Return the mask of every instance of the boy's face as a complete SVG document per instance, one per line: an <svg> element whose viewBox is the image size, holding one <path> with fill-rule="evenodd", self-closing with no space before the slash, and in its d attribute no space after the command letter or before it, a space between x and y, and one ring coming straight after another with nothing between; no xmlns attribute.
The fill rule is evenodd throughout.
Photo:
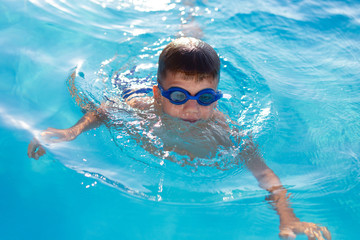
<svg viewBox="0 0 360 240"><path fill-rule="evenodd" d="M154 96L156 100L159 104L163 112L173 117L182 119L182 120L191 122L195 122L199 120L206 120L212 117L216 106L216 102L215 102L208 106L203 106L199 104L196 100L189 100L181 105L176 105L172 103L166 98L161 95L160 89L156 86L154 88ZM204 89L209 88L216 90L217 88L217 80L210 76L206 77L200 81L196 81L196 76L190 76L180 72L167 72L166 77L162 83L162 87L166 90L172 87L177 87L182 88L189 92L193 97L200 91Z"/></svg>

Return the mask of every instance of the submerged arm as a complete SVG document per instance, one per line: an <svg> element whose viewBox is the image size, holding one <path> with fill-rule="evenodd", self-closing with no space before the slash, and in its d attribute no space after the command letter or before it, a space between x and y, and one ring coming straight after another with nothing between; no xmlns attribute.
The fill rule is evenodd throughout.
<svg viewBox="0 0 360 240"><path fill-rule="evenodd" d="M253 142L250 142L245 148L245 150L241 153L241 157L245 162L247 166L259 183L260 187L268 191L270 194L267 199L269 202L275 209L280 219L280 237L288 237L295 238L297 234L306 234L309 239L316 239L323 240L324 238L329 240L331 239L331 235L327 228L318 226L313 223L301 222L296 216L293 210L290 206L289 198L286 190L281 183L279 178L266 164L263 160L257 148Z"/></svg>
<svg viewBox="0 0 360 240"><path fill-rule="evenodd" d="M299 220L294 213L292 208L290 207L287 195L287 190L283 187L281 182L277 175L267 166L257 151L251 154L251 158L247 160L247 166L257 180L260 187L268 191L270 195L267 199L275 208L280 218L280 228L284 227L290 222L299 221Z"/></svg>
<svg viewBox="0 0 360 240"><path fill-rule="evenodd" d="M105 112L103 107L99 107L97 110L88 112L74 125L72 127L65 129L48 128L40 134L42 138L45 142L50 143L54 143L73 140L79 135L83 132L100 126L106 117ZM45 149L44 149L36 138L33 138L28 147L28 151L27 153L30 158L38 159L38 158L46 153Z"/></svg>
<svg viewBox="0 0 360 240"><path fill-rule="evenodd" d="M76 124L69 128L65 129L61 129L49 128L42 132L41 134L42 138L48 142L52 142L52 143L65 141L69 141L73 140L79 135L83 132L87 131L93 128L99 127L102 123L102 119L105 117L101 113L104 109L100 108L95 111L87 112Z"/></svg>

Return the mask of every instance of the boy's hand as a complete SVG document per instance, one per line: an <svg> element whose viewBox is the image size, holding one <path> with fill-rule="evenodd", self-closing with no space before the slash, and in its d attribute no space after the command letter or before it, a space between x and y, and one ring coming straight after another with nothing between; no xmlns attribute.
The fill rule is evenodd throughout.
<svg viewBox="0 0 360 240"><path fill-rule="evenodd" d="M29 158L35 158L33 159L38 160L40 156L44 155L46 152L45 150L36 138L33 138L30 143L28 147L28 149L27 154Z"/></svg>
<svg viewBox="0 0 360 240"><path fill-rule="evenodd" d="M70 141L76 138L77 136L72 129L62 129L48 128L42 132L40 134L45 143L56 143L66 141ZM33 138L28 147L28 151L27 154L29 158L33 158L37 160L43 155L47 152L45 150L44 148L36 138Z"/></svg>
<svg viewBox="0 0 360 240"><path fill-rule="evenodd" d="M309 240L325 240L323 239L331 240L331 235L327 228L325 227L321 227L313 223L304 222L296 221L292 221L294 222L287 223L280 226L280 232L279 236L284 239L295 239L297 234L305 234L307 235Z"/></svg>
<svg viewBox="0 0 360 240"><path fill-rule="evenodd" d="M66 129L62 129L48 128L42 132L41 135L42 138L45 142L50 143L56 143L65 141L69 141L73 140L78 136L70 129L72 128Z"/></svg>

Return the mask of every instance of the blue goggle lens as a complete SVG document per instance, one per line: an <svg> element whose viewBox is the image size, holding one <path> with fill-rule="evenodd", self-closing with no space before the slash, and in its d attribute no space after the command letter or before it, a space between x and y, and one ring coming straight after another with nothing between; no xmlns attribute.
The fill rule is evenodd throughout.
<svg viewBox="0 0 360 240"><path fill-rule="evenodd" d="M202 103L209 104L207 103L211 104L213 101L214 103L215 96L214 94L206 93L203 94L199 96L199 101L201 101Z"/></svg>
<svg viewBox="0 0 360 240"><path fill-rule="evenodd" d="M188 99L187 98L187 97L185 93L179 91L175 91L171 93L170 94L170 100L174 101L175 102L180 103Z"/></svg>
<svg viewBox="0 0 360 240"><path fill-rule="evenodd" d="M162 96L166 97L170 102L174 104L179 105L186 103L189 99L197 100L197 101L200 105L207 106L211 104L216 101L222 97L222 93L219 91L216 92L212 89L204 89L199 92L194 96L190 95L190 93L184 89L177 87L172 87L169 89L165 91L159 84L158 86L161 92Z"/></svg>

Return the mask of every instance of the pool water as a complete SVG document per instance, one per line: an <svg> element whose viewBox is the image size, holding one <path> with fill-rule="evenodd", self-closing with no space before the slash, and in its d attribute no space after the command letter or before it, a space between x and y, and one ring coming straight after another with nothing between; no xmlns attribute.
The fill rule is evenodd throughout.
<svg viewBox="0 0 360 240"><path fill-rule="evenodd" d="M160 155L150 154L142 148L119 127L107 128L103 126L85 133L72 142L46 146L48 153L37 161L27 158L27 144L46 127L67 128L74 124L83 114L68 90L68 78L76 66L75 86L80 95L97 105L105 96L114 97L118 93L111 81L120 72L122 81L144 80L152 84L156 79L156 65L158 56L163 47L173 39L189 31L212 45L220 55L222 72L219 88L228 96L219 102L219 108L240 125L245 132L251 133L268 165L279 177L291 194L290 201L297 216L303 221L318 223L328 227L334 239L356 239L359 233L360 201L359 123L360 115L360 36L360 4L355 1L240 1L186 1L170 0L152 1L80 0L75 3L64 0L43 0L15 1L5 0L0 3L1 14L0 19L0 138L1 144L0 179L2 196L0 200L0 227L1 239L278 239L279 217L266 201L267 192L261 189L252 175L242 166L233 164L231 154L215 157L212 161L229 161L229 169L215 169L210 167L182 166L180 156L174 155L175 162L163 160ZM126 121L139 130L139 122L126 112L118 112L113 122ZM201 164L210 161L203 158ZM297 239L307 239L304 235Z"/></svg>

